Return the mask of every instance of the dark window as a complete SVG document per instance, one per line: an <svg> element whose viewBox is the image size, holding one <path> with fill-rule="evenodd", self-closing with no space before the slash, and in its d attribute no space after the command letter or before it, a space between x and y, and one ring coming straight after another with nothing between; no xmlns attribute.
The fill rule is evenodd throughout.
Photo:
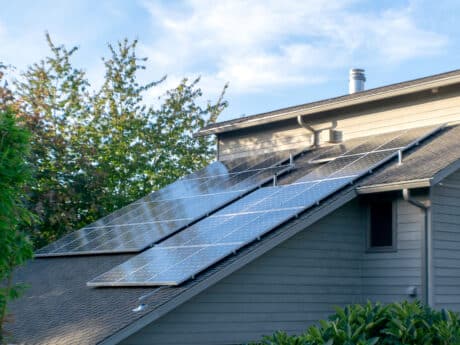
<svg viewBox="0 0 460 345"><path fill-rule="evenodd" d="M377 202L372 202L370 205L370 225L369 248L393 247L393 226L394 222L393 209L393 203L390 201L379 201Z"/></svg>

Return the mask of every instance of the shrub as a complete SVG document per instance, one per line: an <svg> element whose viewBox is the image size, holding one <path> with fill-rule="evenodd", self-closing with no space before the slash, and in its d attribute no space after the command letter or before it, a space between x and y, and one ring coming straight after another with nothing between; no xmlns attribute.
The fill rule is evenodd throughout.
<svg viewBox="0 0 460 345"><path fill-rule="evenodd" d="M311 326L304 335L290 336L283 332L278 332L271 336L265 336L259 344L264 345L426 345L455 345L460 344L460 323L458 314L445 310L437 311L423 305L419 302L406 302L383 305L378 303L374 304L369 302L364 305L356 305L348 306L343 309L337 308L336 313L329 317L329 321L320 321L319 326Z"/></svg>

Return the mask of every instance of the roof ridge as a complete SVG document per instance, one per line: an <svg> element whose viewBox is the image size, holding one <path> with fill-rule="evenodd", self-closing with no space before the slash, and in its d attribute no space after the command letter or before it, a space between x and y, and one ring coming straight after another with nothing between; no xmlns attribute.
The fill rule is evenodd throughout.
<svg viewBox="0 0 460 345"><path fill-rule="evenodd" d="M324 106L333 106L336 108L372 101L371 97L381 97L378 99L383 99L400 95L400 94L386 94L391 92L402 91L409 88L414 89L421 86L432 83L439 83L443 86L455 83L460 83L460 69L450 71L441 73L405 81L378 87L351 94L347 94L292 106L255 114L243 117L210 124L206 126L196 133L196 136L200 136L219 133L234 130L237 125L246 124L244 127L250 127L258 124L272 122L301 115L296 113L304 110L308 110L312 113L316 113L324 109L315 109ZM402 94L420 91L416 89ZM426 85L427 89L435 86L430 85ZM290 112L295 114L289 116Z"/></svg>

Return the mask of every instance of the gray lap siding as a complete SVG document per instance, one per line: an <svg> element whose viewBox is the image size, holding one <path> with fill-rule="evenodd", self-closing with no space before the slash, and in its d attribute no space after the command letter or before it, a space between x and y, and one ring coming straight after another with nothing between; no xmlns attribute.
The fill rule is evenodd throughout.
<svg viewBox="0 0 460 345"><path fill-rule="evenodd" d="M353 201L300 233L200 294L155 322L125 340L122 344L237 344L259 339L263 334L270 334L277 330L284 330L290 333L301 333L311 324L333 312L335 306L361 301L361 258L364 245L362 233L363 219L358 202Z"/></svg>
<svg viewBox="0 0 460 345"><path fill-rule="evenodd" d="M456 172L442 181L442 184L434 187L432 194L432 240L433 264L432 268L433 274L433 305L437 308L445 308L460 312L460 172Z"/></svg>
<svg viewBox="0 0 460 345"><path fill-rule="evenodd" d="M412 299L407 296L407 287L412 286L417 288L418 294L417 298L422 300L422 240L424 232L424 213L418 208L401 199L397 199L396 225L397 229L396 238L396 252L375 253L369 252L363 254L362 279L363 296L364 300L379 301L383 303Z"/></svg>
<svg viewBox="0 0 460 345"><path fill-rule="evenodd" d="M367 213L361 202L355 200L350 202L233 274L224 279L171 312L123 341L122 345L163 344L237 344L257 340L262 336L280 330L298 334L317 321L325 318L334 311L334 307L354 303L361 303L367 300L386 302L407 299L406 291L408 286L417 286L421 292L421 243L423 215L420 211L402 200L398 200L398 251L389 253L365 253L365 232L367 228Z"/></svg>

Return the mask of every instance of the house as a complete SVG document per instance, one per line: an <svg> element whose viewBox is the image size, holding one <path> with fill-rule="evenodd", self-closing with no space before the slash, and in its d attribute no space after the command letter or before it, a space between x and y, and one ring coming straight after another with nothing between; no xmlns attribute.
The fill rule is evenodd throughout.
<svg viewBox="0 0 460 345"><path fill-rule="evenodd" d="M123 344L238 344L256 340L277 330L299 333L318 320L327 317L335 307L368 300L386 302L419 299L434 307L460 311L460 124L460 70L446 73L220 123L203 128L197 135L216 135L218 140L218 176L223 176L222 163L237 176L250 176L241 194L232 194L235 184L230 184L226 200L197 203L214 209L158 240L151 249L132 247L127 251L113 249L128 248L123 238L132 228L149 222L144 213L137 213L139 203L120 213L122 218L134 210L127 227L120 224L102 244L75 237L37 252L37 258L17 271L16 280L31 285L24 297L10 304L15 321L9 325L16 344ZM163 259L161 251L179 253L187 235L219 217L232 220L243 214L235 212L244 205L267 205L267 200L277 207L244 213L249 226L242 226L238 236L245 238L219 256L198 255L199 261L187 256L163 276L154 270L176 257ZM109 217L86 230L85 234L99 231L116 217ZM169 188L167 195L174 195L182 184L201 178L199 173ZM222 225L206 230L212 235L224 230ZM257 157L270 157L272 165L261 164ZM358 85L364 79L361 71L354 71L357 76ZM204 201L224 194L205 194ZM253 236L243 237L261 227L266 227ZM164 198L158 205L179 200ZM154 195L141 202L157 202ZM146 267L144 276L132 275ZM304 188L304 192L294 193L295 188ZM252 159L254 169L246 169ZM75 253L76 241L81 251Z"/></svg>

